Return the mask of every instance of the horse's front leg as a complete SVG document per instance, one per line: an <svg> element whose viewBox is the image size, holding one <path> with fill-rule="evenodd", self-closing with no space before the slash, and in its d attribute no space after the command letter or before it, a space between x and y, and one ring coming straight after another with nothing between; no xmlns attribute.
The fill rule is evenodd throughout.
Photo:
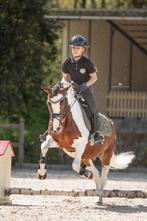
<svg viewBox="0 0 147 221"><path fill-rule="evenodd" d="M74 170L78 173L80 172L81 166L81 162L82 154L83 154L87 143L87 139L81 138L79 138L79 139L75 141L73 146L77 147L75 149L75 157L73 162L72 165L73 170Z"/></svg>
<svg viewBox="0 0 147 221"><path fill-rule="evenodd" d="M37 172L38 179L45 179L47 176L47 153L49 148L54 148L58 146L56 142L54 141L50 135L49 134L46 138L46 139L43 143L42 141L41 148L41 152L39 164L38 169L38 174Z"/></svg>

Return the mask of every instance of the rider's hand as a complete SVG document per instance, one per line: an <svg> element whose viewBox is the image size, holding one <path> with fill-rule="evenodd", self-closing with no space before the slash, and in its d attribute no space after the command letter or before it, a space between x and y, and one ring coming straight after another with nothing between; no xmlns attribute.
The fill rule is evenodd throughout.
<svg viewBox="0 0 147 221"><path fill-rule="evenodd" d="M79 86L81 92L85 91L88 87L86 83L84 83L80 85Z"/></svg>

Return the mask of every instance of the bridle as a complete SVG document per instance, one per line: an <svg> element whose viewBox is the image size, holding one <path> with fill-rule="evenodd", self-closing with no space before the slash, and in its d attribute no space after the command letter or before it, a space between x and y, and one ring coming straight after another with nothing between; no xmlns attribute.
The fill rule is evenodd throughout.
<svg viewBox="0 0 147 221"><path fill-rule="evenodd" d="M49 112L50 112L51 119L57 119L60 123L60 124L64 122L66 118L68 113L72 108L77 100L80 96L80 92L79 94L76 94L75 99L71 105L69 107L67 100L66 94L60 98L56 101L54 101L51 99L52 98L48 96L48 100L47 101L48 107L50 107L50 104L54 104L58 103L62 101L66 102L66 106L65 107L66 111L63 112L65 113L53 113L51 109L52 108L49 108ZM62 122L61 120L62 117Z"/></svg>
<svg viewBox="0 0 147 221"><path fill-rule="evenodd" d="M51 109L49 107L49 112L50 112L51 119L57 119L60 123L60 124L64 122L67 116L67 112L68 112L70 108L68 108L68 104L67 101L66 95L65 95L56 101L51 100L50 96L49 98L48 96L48 102L47 100L48 106L51 106L48 104L54 104L58 103L62 101L65 101L66 105L65 107L67 107L67 108L64 108L68 110L64 111L64 113L53 113ZM61 120L62 117L62 122Z"/></svg>

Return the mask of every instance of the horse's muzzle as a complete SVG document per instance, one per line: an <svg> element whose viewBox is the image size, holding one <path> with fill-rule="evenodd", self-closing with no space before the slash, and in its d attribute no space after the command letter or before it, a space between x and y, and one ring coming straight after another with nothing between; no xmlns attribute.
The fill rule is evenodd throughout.
<svg viewBox="0 0 147 221"><path fill-rule="evenodd" d="M62 128L60 127L56 127L58 128L53 128L53 133L57 133L56 134L60 133Z"/></svg>

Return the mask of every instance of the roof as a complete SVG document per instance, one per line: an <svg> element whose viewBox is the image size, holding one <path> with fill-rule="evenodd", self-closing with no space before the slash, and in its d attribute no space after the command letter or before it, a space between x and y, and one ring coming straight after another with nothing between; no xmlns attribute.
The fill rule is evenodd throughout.
<svg viewBox="0 0 147 221"><path fill-rule="evenodd" d="M53 10L54 9L50 10L48 14L45 15L45 18L48 19L67 20L76 20L85 19L98 20L100 19L107 20L105 19L118 20L122 19L127 20L147 20L147 9L110 9L112 10L104 9L55 9Z"/></svg>
<svg viewBox="0 0 147 221"><path fill-rule="evenodd" d="M11 148L11 155L14 156L13 146L12 145L10 141L8 140L0 140L0 156L3 156L5 153L8 147Z"/></svg>

